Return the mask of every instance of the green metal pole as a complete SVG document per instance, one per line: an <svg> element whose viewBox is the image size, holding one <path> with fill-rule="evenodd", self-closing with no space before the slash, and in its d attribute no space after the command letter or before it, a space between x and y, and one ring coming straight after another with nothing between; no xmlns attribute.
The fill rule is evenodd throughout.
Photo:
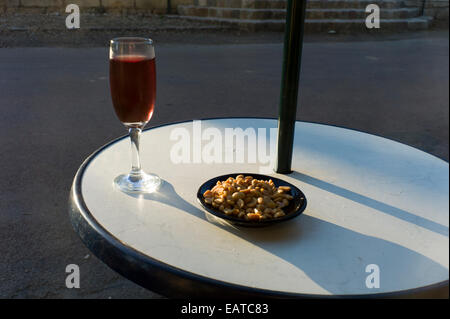
<svg viewBox="0 0 450 319"><path fill-rule="evenodd" d="M166 12L167 14L171 14L171 0L167 0L167 5Z"/></svg>
<svg viewBox="0 0 450 319"><path fill-rule="evenodd" d="M286 27L285 32L283 62L278 123L277 158L275 170L278 173L287 174L292 172L291 167L296 116L299 79L301 61L306 5L306 0L288 0L287 6Z"/></svg>

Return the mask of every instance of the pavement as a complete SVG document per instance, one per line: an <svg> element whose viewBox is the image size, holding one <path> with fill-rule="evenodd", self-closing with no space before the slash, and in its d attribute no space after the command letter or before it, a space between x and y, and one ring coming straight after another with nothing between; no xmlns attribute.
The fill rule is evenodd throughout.
<svg viewBox="0 0 450 319"><path fill-rule="evenodd" d="M118 275L97 259L87 250L72 229L67 215L67 200L73 177L83 160L100 146L126 133L113 112L108 85L108 50L104 47L69 48L65 47L17 47L0 49L0 143L1 147L0 170L0 298L161 298L158 294L143 289ZM327 41L318 39L305 42L297 119L344 126L387 137L418 148L448 161L449 155L449 30L386 39ZM270 37L247 43L206 44L170 41L156 41L158 92L155 114L148 127L178 121L214 117L239 116L276 117L281 73L282 50L281 35ZM80 265L81 285L80 289L67 289L65 285L65 269L68 264Z"/></svg>

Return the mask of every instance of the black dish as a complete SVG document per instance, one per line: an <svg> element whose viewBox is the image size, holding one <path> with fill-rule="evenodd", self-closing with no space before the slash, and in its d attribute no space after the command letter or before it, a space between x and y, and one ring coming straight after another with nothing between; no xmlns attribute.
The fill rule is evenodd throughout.
<svg viewBox="0 0 450 319"><path fill-rule="evenodd" d="M225 220L237 226L252 227L261 227L275 224L289 220L301 214L305 210L307 203L306 197L302 191L295 186L285 181L271 176L251 173L236 173L219 176L211 179L202 184L198 190L197 195L198 200L204 209L209 213L217 217ZM272 179L276 187L283 186L289 186L291 189L290 193L293 197L288 206L283 208L286 215L282 217L260 221L247 221L233 216L229 216L214 208L209 204L205 203L203 195L206 190L211 189L216 185L217 181L224 181L230 177L236 178L237 175L251 176L256 179L261 180L268 180Z"/></svg>

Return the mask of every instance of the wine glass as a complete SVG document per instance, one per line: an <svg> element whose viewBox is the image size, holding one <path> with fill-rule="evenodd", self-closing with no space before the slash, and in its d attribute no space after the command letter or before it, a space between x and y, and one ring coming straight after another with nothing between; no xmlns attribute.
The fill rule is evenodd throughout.
<svg viewBox="0 0 450 319"><path fill-rule="evenodd" d="M149 193L157 191L161 184L161 180L157 175L145 173L141 168L139 152L139 141L142 130L151 118L153 113L156 95L156 84L155 53L152 39L133 37L114 38L110 42L109 64L110 70L110 86L112 99L116 115L128 130L131 142L132 164L131 173L123 174L115 178L114 183L120 190L130 193Z"/></svg>

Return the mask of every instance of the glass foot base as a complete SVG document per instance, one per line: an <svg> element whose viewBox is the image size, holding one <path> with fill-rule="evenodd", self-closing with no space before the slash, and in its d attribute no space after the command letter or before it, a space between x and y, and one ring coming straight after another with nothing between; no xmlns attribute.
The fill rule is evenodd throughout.
<svg viewBox="0 0 450 319"><path fill-rule="evenodd" d="M122 191L128 193L152 193L157 191L160 187L162 182L160 178L156 175L152 174L147 174L142 172L138 175L128 174L122 174L115 178L114 182L115 186L119 188Z"/></svg>

